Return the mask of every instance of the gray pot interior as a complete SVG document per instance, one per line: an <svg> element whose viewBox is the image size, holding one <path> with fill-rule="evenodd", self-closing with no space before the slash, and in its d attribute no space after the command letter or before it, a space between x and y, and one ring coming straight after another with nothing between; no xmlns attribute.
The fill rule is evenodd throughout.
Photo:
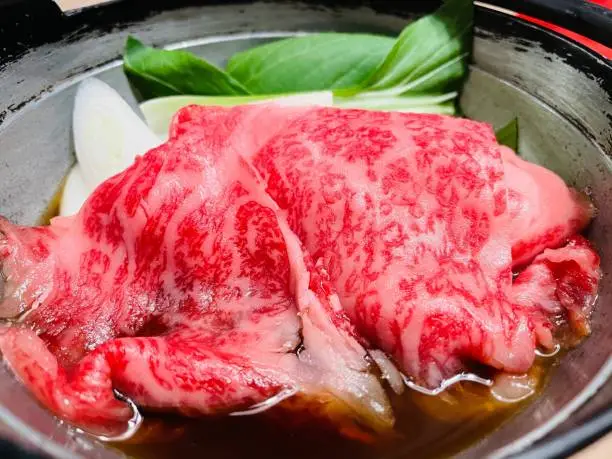
<svg viewBox="0 0 612 459"><path fill-rule="evenodd" d="M610 83L575 67L576 61L558 51L546 50L535 27L522 25L527 35L518 37L481 24L477 34L473 69L462 98L462 108L469 117L490 122L497 128L517 115L520 123L520 150L523 156L556 171L569 183L581 189L588 189L600 211L588 234L600 251L604 276L598 306L593 318L593 336L563 359L542 395L516 417L485 439L460 454L464 459L491 455L502 456L519 450L556 428L605 384L612 369L612 316L610 312L612 285L607 279L612 267L612 208L605 205L612 196L612 107ZM136 107L118 60L126 36L130 33L149 43L188 48L220 65L234 52L280 36L313 31L369 31L394 35L405 26L406 17L385 14L364 8L328 9L295 4L256 3L251 5L197 7L155 14L141 21L108 31L95 30L35 49L0 71L0 113L5 110L5 118L0 127L0 213L21 224L34 224L48 206L74 160L71 143L71 114L76 84L85 77L95 75L117 89ZM0 367L0 432L59 457L112 458L117 454L87 437L59 423L36 403L4 367ZM560 39L562 48L578 54L586 52ZM604 405L611 402L609 382L605 396L598 401ZM497 25L510 21L498 17Z"/></svg>

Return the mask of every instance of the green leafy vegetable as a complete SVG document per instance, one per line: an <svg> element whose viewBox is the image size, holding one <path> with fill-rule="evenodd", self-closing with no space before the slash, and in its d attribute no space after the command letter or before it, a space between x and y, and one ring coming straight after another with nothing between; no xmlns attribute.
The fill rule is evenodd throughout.
<svg viewBox="0 0 612 459"><path fill-rule="evenodd" d="M140 94L142 98L147 99L164 96L188 94L229 95L246 95L250 92L241 84L222 70L186 51L173 51L161 50L145 46L135 38L129 37L126 43L124 59L124 70L133 86Z"/></svg>
<svg viewBox="0 0 612 459"><path fill-rule="evenodd" d="M349 103L354 106L370 106L381 110L393 99L392 105L410 111L418 111L414 107L420 107L422 111L448 113L449 101L456 100L468 70L468 60L471 50L473 18L473 2L469 0L447 0L440 9L433 14L424 17L407 26L398 38L393 48L370 78L352 93L337 92L339 97L348 96L354 100ZM415 97L422 101L418 105L411 101ZM339 105L346 105L343 101L339 99Z"/></svg>
<svg viewBox="0 0 612 459"><path fill-rule="evenodd" d="M129 39L126 48L125 68L130 80L144 98L174 95L197 95L230 96L251 94L272 97L276 94L288 94L309 91L333 90L335 106L370 109L455 114L457 98L466 74L471 45L473 14L473 0L446 0L439 10L408 25L396 40L387 37L363 34L325 33L281 40L238 53L231 58L226 72L184 51L164 51L146 47L133 38Z"/></svg>
<svg viewBox="0 0 612 459"><path fill-rule="evenodd" d="M363 34L331 33L318 34L280 40L235 54L228 62L227 72L255 94L275 94L282 93L356 87L368 79L383 61L394 45L395 39L389 37Z"/></svg>
<svg viewBox="0 0 612 459"><path fill-rule="evenodd" d="M471 50L473 15L473 2L464 0L447 0L438 11L431 15L426 16L407 26L398 38L393 48L375 73L361 86L371 91L387 90L386 94L397 95L409 93L424 93L456 91L467 72L467 58Z"/></svg>
<svg viewBox="0 0 612 459"><path fill-rule="evenodd" d="M516 117L507 124L495 132L498 143L507 146L516 152L518 150L519 132L518 120Z"/></svg>

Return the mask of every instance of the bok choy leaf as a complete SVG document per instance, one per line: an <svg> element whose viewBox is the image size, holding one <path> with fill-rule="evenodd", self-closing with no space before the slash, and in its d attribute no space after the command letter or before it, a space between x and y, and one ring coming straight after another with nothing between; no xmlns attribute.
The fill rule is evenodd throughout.
<svg viewBox="0 0 612 459"><path fill-rule="evenodd" d="M250 92L239 82L222 70L188 52L179 50L172 51L156 49L146 46L133 37L128 37L125 48L124 59L124 70L133 87L140 95L144 99L174 95L193 94L222 95L246 95Z"/></svg>
<svg viewBox="0 0 612 459"><path fill-rule="evenodd" d="M398 38L392 49L371 77L360 85L353 93L339 91L337 104L343 106L351 106L384 110L386 106L394 106L398 110L447 113L448 107L454 105L468 71L468 62L472 47L473 5L472 0L447 0L437 12L422 18L407 26ZM422 102L415 104L414 98Z"/></svg>
<svg viewBox="0 0 612 459"><path fill-rule="evenodd" d="M238 80L254 94L272 94L356 87L370 77L394 46L395 40L389 37L363 34L333 33L322 33L300 37L284 39L234 54L227 64L227 72Z"/></svg>
<svg viewBox="0 0 612 459"><path fill-rule="evenodd" d="M466 74L471 45L473 14L473 0L446 0L438 11L408 25L397 39L367 34L323 33L280 40L238 53L230 58L226 72L185 51L168 51L149 48L131 37L126 45L125 70L132 84L145 99L178 95L237 96L255 95L269 98L275 95L327 90L333 90L335 106L368 109L455 114L456 101Z"/></svg>
<svg viewBox="0 0 612 459"><path fill-rule="evenodd" d="M507 146L516 152L518 151L519 131L518 120L519 119L515 118L507 124L498 130L496 132L496 137L499 144Z"/></svg>
<svg viewBox="0 0 612 459"><path fill-rule="evenodd" d="M368 91L381 91L388 95L398 95L410 93L420 94L427 93L444 93L457 90L467 72L467 59L471 50L473 15L473 2L464 0L447 0L437 12L422 18L407 26L399 36L393 48L374 74L361 86Z"/></svg>

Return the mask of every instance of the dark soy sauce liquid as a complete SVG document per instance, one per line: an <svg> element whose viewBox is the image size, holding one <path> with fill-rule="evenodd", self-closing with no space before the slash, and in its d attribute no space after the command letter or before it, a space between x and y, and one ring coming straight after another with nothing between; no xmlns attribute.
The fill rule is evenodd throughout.
<svg viewBox="0 0 612 459"><path fill-rule="evenodd" d="M46 209L42 214L38 220L37 224L42 226L43 225L48 225L53 217L59 215L60 207L61 200L65 183L67 177L65 177L59 185L57 190L49 202Z"/></svg>
<svg viewBox="0 0 612 459"><path fill-rule="evenodd" d="M134 437L127 441L111 445L135 459L173 459L187 457L226 459L286 459L337 459L341 458L362 459L394 459L447 457L457 453L493 431L525 407L544 386L558 358L538 358L530 373L538 382L536 393L524 401L513 403L503 403L494 398L486 386L471 382L458 383L437 396L425 395L407 388L401 396L388 391L396 418L393 438L372 438L361 441L342 437L336 430L308 420L297 426L263 414L239 417L214 417L190 419L177 416L144 414L144 423Z"/></svg>

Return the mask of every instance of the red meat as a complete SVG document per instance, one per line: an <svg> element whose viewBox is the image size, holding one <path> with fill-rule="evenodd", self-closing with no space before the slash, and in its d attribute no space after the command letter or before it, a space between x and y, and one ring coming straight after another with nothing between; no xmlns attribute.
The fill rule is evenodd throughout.
<svg viewBox="0 0 612 459"><path fill-rule="evenodd" d="M552 333L555 323L567 321L573 331L570 337L581 338L590 334L589 318L596 298L599 279L599 257L587 241L582 236L573 236L565 247L553 250L548 249L536 257L532 264L519 274L513 284L513 297L516 303L527 309L532 315L539 341L547 348L552 348L554 344Z"/></svg>
<svg viewBox="0 0 612 459"><path fill-rule="evenodd" d="M504 163L505 181L508 188L508 205L511 222L510 233L511 237L513 265L520 267L529 262L546 248L554 248L562 246L568 238L582 230L593 217L594 209L586 197L566 186L559 176L544 168L523 160L508 148L502 147L501 152Z"/></svg>
<svg viewBox="0 0 612 459"><path fill-rule="evenodd" d="M513 301L512 268L525 264L544 249L562 246L570 236L585 227L592 215L591 206L552 172L521 160L509 150L499 146L489 125L464 119L435 115L405 114L323 108L287 108L250 106L231 109L187 108L177 116L171 129L173 133L208 130L211 139L223 125L225 142L250 159L267 184L267 191L284 212L289 224L316 260L322 261L340 295L342 304L361 334L394 357L404 371L419 383L433 388L464 369L467 362L478 361L509 372L524 372L532 365L536 344L552 345L552 336L534 332L544 326L548 311L536 321L531 309ZM561 304L567 310L589 309L589 304ZM598 263L591 264L588 274L597 285ZM590 284L582 299L592 294ZM255 131L258 141L251 140Z"/></svg>
<svg viewBox="0 0 612 459"><path fill-rule="evenodd" d="M384 349L414 382L433 388L477 361L508 372L525 372L532 364L536 346L552 347L559 325L570 324L578 335L588 334L588 319L599 281L599 258L582 238L573 236L591 219L592 207L551 172L523 161L497 143L488 124L443 116L262 105L231 108L189 107L176 114L169 142L140 158L132 168L99 186L77 217L56 219L48 228L22 228L3 221L0 254L7 279L1 311L6 318L24 313L21 326L5 328L0 335L0 348L15 371L46 405L69 420L98 428L127 420L131 411L112 394L115 388L142 407L198 414L220 413L243 409L289 391L297 392L292 408L323 411L327 416L350 415L374 428L389 426L393 420L379 384L368 372L363 345ZM523 268L513 284L513 269Z"/></svg>
<svg viewBox="0 0 612 459"><path fill-rule="evenodd" d="M117 434L133 414L130 406L115 397L114 389L145 409L173 410L188 415L225 413L248 409L273 397L297 394L300 407L330 417L344 415L373 429L389 428L393 421L384 392L376 378L369 374L365 351L357 341L323 270L313 266L285 222L277 217L275 205L263 191L248 165L237 155L228 155L196 134L182 136L144 155L129 169L100 185L76 217L54 219L50 227L23 228L2 220L0 249L6 281L1 312L7 318L23 313L22 325L0 330L0 348L7 362L44 405L60 416L97 433Z"/></svg>

